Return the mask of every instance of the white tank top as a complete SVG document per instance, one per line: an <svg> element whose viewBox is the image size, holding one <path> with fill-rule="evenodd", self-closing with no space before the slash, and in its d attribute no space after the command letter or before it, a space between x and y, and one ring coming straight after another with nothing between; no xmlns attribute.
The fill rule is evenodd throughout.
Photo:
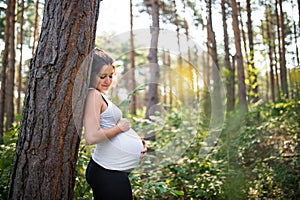
<svg viewBox="0 0 300 200"><path fill-rule="evenodd" d="M141 140L137 133L132 129L128 130L128 131L121 133L114 137L108 140L98 143L92 157L94 161L106 169L124 171L129 171L133 169L138 165L140 158L141 152L143 149L143 145ZM116 125L117 121L122 117L122 113L120 109L114 104L104 95L102 94L108 105L107 109L102 113L100 115L100 127L104 129L109 128Z"/></svg>

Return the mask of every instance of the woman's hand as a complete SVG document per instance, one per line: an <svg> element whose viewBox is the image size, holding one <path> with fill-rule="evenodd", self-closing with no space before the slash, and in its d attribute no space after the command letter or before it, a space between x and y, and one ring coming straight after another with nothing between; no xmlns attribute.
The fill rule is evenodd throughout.
<svg viewBox="0 0 300 200"><path fill-rule="evenodd" d="M117 123L118 124L116 124L119 129L123 132L128 131L130 128L130 122L129 120L125 118L121 118Z"/></svg>
<svg viewBox="0 0 300 200"><path fill-rule="evenodd" d="M142 162L142 161L147 154L147 145L144 139L142 139L142 141L144 148L141 152L140 160L139 164L143 163Z"/></svg>

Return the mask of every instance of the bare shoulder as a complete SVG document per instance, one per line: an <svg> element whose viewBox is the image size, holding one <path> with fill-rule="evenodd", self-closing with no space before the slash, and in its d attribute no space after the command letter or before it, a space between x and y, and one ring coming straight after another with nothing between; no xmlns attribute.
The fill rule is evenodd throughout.
<svg viewBox="0 0 300 200"><path fill-rule="evenodd" d="M103 100L102 97L101 93L97 90L95 89L89 89L88 92L87 97L87 101L93 101L102 103Z"/></svg>

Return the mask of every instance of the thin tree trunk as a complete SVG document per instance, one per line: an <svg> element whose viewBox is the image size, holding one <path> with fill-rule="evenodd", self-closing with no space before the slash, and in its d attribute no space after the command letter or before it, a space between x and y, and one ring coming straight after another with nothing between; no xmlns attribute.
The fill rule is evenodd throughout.
<svg viewBox="0 0 300 200"><path fill-rule="evenodd" d="M132 95L131 100L132 98L131 105L131 113L135 115L136 113L136 92L134 91L136 87L135 74L135 58L134 53L135 55L134 43L133 26L133 17L132 4L132 0L130 0L130 50L130 63L131 67L130 73L131 89Z"/></svg>
<svg viewBox="0 0 300 200"><path fill-rule="evenodd" d="M252 18L251 1L249 0L247 0L247 23L249 46L249 65L250 71L249 80L251 91L252 92L253 90L253 101L254 103L258 101L259 100L258 87L257 75L257 71L255 67L254 58L254 44L253 37Z"/></svg>
<svg viewBox="0 0 300 200"><path fill-rule="evenodd" d="M279 68L281 71L283 63L282 60L283 59L282 56L282 45L281 40L282 42L281 37L282 37L280 31L280 21L278 9L278 0L275 0L275 8L276 20L277 30L276 28L277 32L277 37L278 45L277 43L278 49L278 54L279 56L277 60L276 61L278 64L279 62ZM280 87L278 87L278 99L281 99L281 95L280 94L282 90L282 86ZM280 84L282 85L282 81ZM278 80L279 82L279 79L277 79ZM276 77L278 78L278 76ZM277 70L276 71L277 73Z"/></svg>
<svg viewBox="0 0 300 200"><path fill-rule="evenodd" d="M296 59L296 63L295 65L299 67L300 67L300 62L299 53L299 49L297 41L297 27L295 22L294 20L293 27L293 31L295 46Z"/></svg>
<svg viewBox="0 0 300 200"><path fill-rule="evenodd" d="M247 42L245 30L244 25L242 18L241 9L240 2L237 3L238 7L238 11L240 19L239 21L241 26L241 33L243 44L245 55L246 60L247 58L247 64L249 64L249 57L248 53ZM249 71L248 69L247 71Z"/></svg>
<svg viewBox="0 0 300 200"><path fill-rule="evenodd" d="M289 98L288 87L287 77L286 60L286 56L285 37L285 33L284 16L282 4L282 0L279 0L280 14L280 20L281 34L282 54L282 64L279 66L281 66L280 71L281 84L282 90L284 97L285 98Z"/></svg>
<svg viewBox="0 0 300 200"><path fill-rule="evenodd" d="M230 62L229 49L229 43L227 27L227 19L226 4L226 0L222 0L221 2L222 16L223 27L224 39L224 46L225 58L224 56L225 62L225 66L228 71L228 76L226 76L226 81L227 101L227 109L230 111L234 109L234 103L235 105L234 98L234 81L230 80L235 77L234 70L232 70L232 66Z"/></svg>
<svg viewBox="0 0 300 200"><path fill-rule="evenodd" d="M271 97L273 102L275 102L275 87L274 74L274 70L273 47L273 41L271 31L272 33L272 24L270 20L271 10L270 6L267 7L270 8L266 10L268 11L266 14L266 28L267 36L268 46L269 50L268 51L270 67L270 79Z"/></svg>
<svg viewBox="0 0 300 200"><path fill-rule="evenodd" d="M150 80L147 98L146 118L149 119L150 114L151 116L150 110L152 106L157 104L159 102L158 93L159 68L158 63L158 46L159 26L159 1L157 0L151 0L151 13L152 17L151 38L151 43L148 58L150 65Z"/></svg>
<svg viewBox="0 0 300 200"><path fill-rule="evenodd" d="M298 18L299 16L298 22L299 30L300 28L300 0L298 0Z"/></svg>
<svg viewBox="0 0 300 200"><path fill-rule="evenodd" d="M207 122L210 120L211 116L211 102L209 97L210 79L210 68L207 66L210 66L210 57L208 54L204 54L203 52L202 57L203 75L203 84L204 86L202 94L203 94L203 110L205 114Z"/></svg>
<svg viewBox="0 0 300 200"><path fill-rule="evenodd" d="M177 58L177 66L179 74L179 79L177 83L178 85L179 94L179 98L182 102L185 100L185 96L183 86L184 79L181 72L184 71L183 67L183 63L181 50L180 39L180 25L179 23L177 9L176 0L172 0L173 11L174 17L174 23L176 27L176 31L177 41L178 53L179 51Z"/></svg>
<svg viewBox="0 0 300 200"><path fill-rule="evenodd" d="M2 138L4 134L4 125L5 109L6 95L6 91L7 71L8 62L9 54L9 46L10 42L9 38L10 32L10 21L11 17L10 16L11 12L10 9L12 8L11 5L11 0L7 0L7 12L5 20L6 24L5 28L4 41L5 45L3 53L2 63L1 82L1 87L0 106L0 143L2 143Z"/></svg>
<svg viewBox="0 0 300 200"><path fill-rule="evenodd" d="M170 53L168 50L167 56L167 60L169 71L168 75L169 73L168 79L169 77L169 104L172 108L173 102L173 92L172 94L173 82L172 71L171 67L172 63Z"/></svg>
<svg viewBox="0 0 300 200"><path fill-rule="evenodd" d="M17 107L17 114L21 114L21 100L22 82L22 69L23 51L23 35L24 17L24 12L25 0L22 0L21 3L21 11L20 28L20 58L18 72L18 90Z"/></svg>
<svg viewBox="0 0 300 200"><path fill-rule="evenodd" d="M184 24L185 34L187 41L188 44L189 42L189 37L190 39L189 32L189 27L188 23L186 19L184 19ZM186 47L188 48L188 52L187 50L188 56L188 62L191 63L191 51L190 46Z"/></svg>
<svg viewBox="0 0 300 200"><path fill-rule="evenodd" d="M245 63L245 69L248 82L247 82L246 86L246 90L248 94L248 102L251 102L251 97L252 99L251 92L251 85L250 81L251 75L251 71L249 57L248 50L249 52L248 48L245 30L243 20L242 21L241 7L239 2L237 2L238 7L238 11L240 20L239 20L241 28L240 27L241 34L243 45L242 45L244 49L245 56L245 60L248 60Z"/></svg>
<svg viewBox="0 0 300 200"><path fill-rule="evenodd" d="M233 54L231 64L230 79L230 86L232 87L231 89L233 97L233 100L232 98L234 109L235 107L236 97L235 92L236 94L235 90L236 91L235 87L236 71L235 73L236 69L236 56L234 55Z"/></svg>
<svg viewBox="0 0 300 200"><path fill-rule="evenodd" d="M231 0L230 2L232 10L232 25L234 33L235 44L236 50L236 57L238 72L238 93L240 110L243 112L248 110L246 96L245 76L244 71L243 57L241 47L241 42L239 25L238 20L238 10L236 2L236 0Z"/></svg>
<svg viewBox="0 0 300 200"><path fill-rule="evenodd" d="M35 16L34 31L33 39L32 50L32 55L34 55L36 48L36 44L38 40L38 36L39 24L39 0L36 1L35 12Z"/></svg>
<svg viewBox="0 0 300 200"><path fill-rule="evenodd" d="M221 88L220 83L221 85L220 79L220 75L219 70L220 70L218 62L217 51L215 33L213 29L212 14L212 2L211 0L207 0L206 4L207 6L207 15L208 15L207 19L207 23L208 47L208 53L211 57L212 62L209 66L211 67L212 77L213 82L212 87L213 89L211 95L211 105L214 109L216 111L211 113L212 122L210 123L214 123L219 124L221 119L220 116L220 112L222 111L221 92Z"/></svg>
<svg viewBox="0 0 300 200"><path fill-rule="evenodd" d="M266 79L266 95L265 99L266 97L266 102L269 102L269 88L270 88L269 84L270 86L269 81L269 73L267 72L265 73Z"/></svg>
<svg viewBox="0 0 300 200"><path fill-rule="evenodd" d="M280 57L280 53L275 51L277 50L275 43L275 33L274 28L276 31L276 27L275 29L274 26L271 21L270 25L272 25L272 29L271 27L269 27L273 30L269 33L271 34L271 38L270 39L273 45L271 45L272 50L274 57L273 61L274 61L273 65L274 71L275 74L273 76L275 80L275 86L274 90L275 94L275 102L278 99L280 99L280 88L279 84L278 65L280 65L279 60L281 59L278 59L278 53ZM269 17L271 17L270 20L272 19L272 16Z"/></svg>
<svg viewBox="0 0 300 200"><path fill-rule="evenodd" d="M8 130L12 127L14 120L14 110L15 112L14 103L14 88L15 82L14 84L15 78L15 69L16 47L15 26L16 16L15 16L17 5L16 7L17 2L16 0L12 0L11 3L10 16L11 18L9 26L10 27L9 36L9 52L8 71L8 75L7 73L8 78L6 84L7 82L6 105L6 130Z"/></svg>
<svg viewBox="0 0 300 200"><path fill-rule="evenodd" d="M163 74L162 73L163 83L163 103L166 104L167 104L167 76L168 72L167 67L168 66L167 63L168 65L167 60L167 54L165 49L163 49L162 52L162 60L163 66L162 70Z"/></svg>
<svg viewBox="0 0 300 200"><path fill-rule="evenodd" d="M82 129L76 130L74 119L72 107L72 93L75 79L78 71L83 60L94 47L96 29L100 0L72 1L49 0L45 2L45 10L41 34L35 55L31 61L31 69L29 79L29 86L26 95L18 140L16 147L16 151L10 186L9 199L50 199L54 200L59 199L73 199L73 191L75 183L75 176L78 148L80 140L78 133Z"/></svg>

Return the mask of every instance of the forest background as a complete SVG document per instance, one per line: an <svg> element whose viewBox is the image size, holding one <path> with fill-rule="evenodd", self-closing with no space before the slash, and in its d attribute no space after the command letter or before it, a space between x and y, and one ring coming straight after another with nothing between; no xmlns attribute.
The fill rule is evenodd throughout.
<svg viewBox="0 0 300 200"><path fill-rule="evenodd" d="M92 192L85 180L84 174L93 146L86 146L81 134L81 122L75 121L83 116L76 113L73 100L84 92L77 86L84 83L80 74L82 61L94 47L102 48L115 57L118 73L116 84L109 92L110 98L121 107L126 117L130 118L133 127L148 143L148 155L140 166L130 174L135 199L297 199L300 195L300 161L299 157L300 107L300 68L299 59L300 1L294 0L211 0L201 1L179 0L166 1L160 0L134 1L105 7L109 1L92 0L78 1L0 0L1 86L0 111L0 199L92 199ZM118 12L123 9L128 9L128 19ZM119 29L111 31L114 21Z"/></svg>

